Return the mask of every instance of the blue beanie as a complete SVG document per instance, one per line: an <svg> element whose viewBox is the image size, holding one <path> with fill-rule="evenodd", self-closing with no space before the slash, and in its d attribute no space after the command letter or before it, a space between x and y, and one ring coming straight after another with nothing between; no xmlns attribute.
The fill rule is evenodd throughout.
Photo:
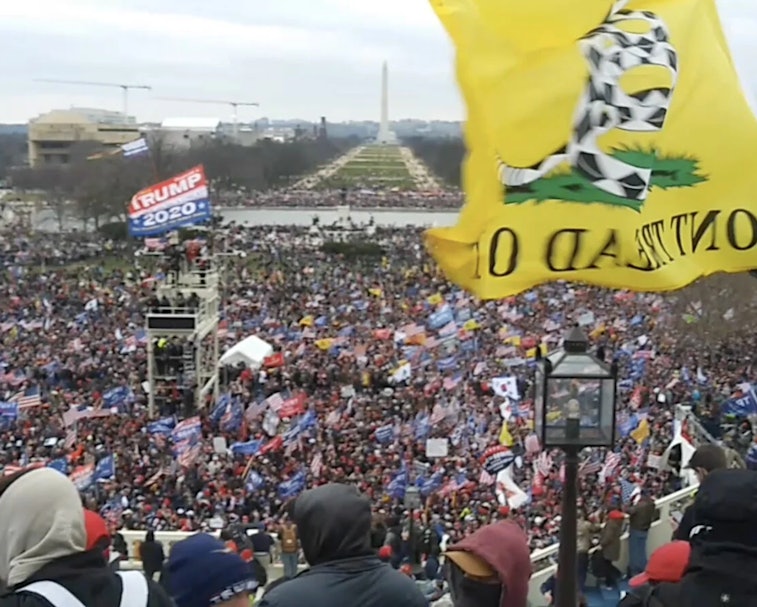
<svg viewBox="0 0 757 607"><path fill-rule="evenodd" d="M207 534L196 534L175 544L170 553L167 565L169 591L177 607L211 607L231 599L240 594L256 590L258 585L251 566L217 539Z"/></svg>

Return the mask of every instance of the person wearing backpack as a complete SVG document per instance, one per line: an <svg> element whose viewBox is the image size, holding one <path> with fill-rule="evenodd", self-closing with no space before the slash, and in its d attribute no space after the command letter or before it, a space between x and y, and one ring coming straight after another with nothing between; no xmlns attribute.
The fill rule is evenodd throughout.
<svg viewBox="0 0 757 607"><path fill-rule="evenodd" d="M288 517L280 528L279 533L281 548L282 560L284 568L284 577L288 578L292 578L297 575L299 558L299 544L297 528Z"/></svg>
<svg viewBox="0 0 757 607"><path fill-rule="evenodd" d="M0 597L0 607L171 607L171 601L162 589L139 572L115 572L108 568L99 545L87 550L88 540L84 512L78 490L68 478L52 468L36 468L23 470L0 480L0 585L4 590Z"/></svg>

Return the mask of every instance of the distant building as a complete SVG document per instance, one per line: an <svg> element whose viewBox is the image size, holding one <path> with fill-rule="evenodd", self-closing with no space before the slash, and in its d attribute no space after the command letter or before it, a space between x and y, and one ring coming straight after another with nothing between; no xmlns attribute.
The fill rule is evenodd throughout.
<svg viewBox="0 0 757 607"><path fill-rule="evenodd" d="M184 118L168 118L163 121L158 128L165 144L171 147L188 147L215 139L222 135L222 124L219 118Z"/></svg>
<svg viewBox="0 0 757 607"><path fill-rule="evenodd" d="M71 159L72 148L79 142L96 142L105 147L116 147L139 138L140 130L134 117L126 116L118 112L88 108L72 108L65 110L54 110L30 120L28 127L28 147L29 165L36 166L47 164L68 164Z"/></svg>
<svg viewBox="0 0 757 607"><path fill-rule="evenodd" d="M188 148L194 145L199 145L214 140L223 140L229 142L235 142L240 145L249 146L254 144L259 138L258 132L254 125L240 123L236 125L222 122L216 118L168 118L158 125L145 125L144 130L159 134L165 144L170 147L181 148Z"/></svg>
<svg viewBox="0 0 757 607"><path fill-rule="evenodd" d="M260 132L260 139L262 139L282 143L296 139L296 132L295 128L285 127L282 128L278 127L268 127Z"/></svg>

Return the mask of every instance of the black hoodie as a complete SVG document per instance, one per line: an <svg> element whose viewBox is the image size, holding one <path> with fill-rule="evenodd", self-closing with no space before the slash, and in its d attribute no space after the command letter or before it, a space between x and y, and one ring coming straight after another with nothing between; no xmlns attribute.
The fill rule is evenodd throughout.
<svg viewBox="0 0 757 607"><path fill-rule="evenodd" d="M293 516L305 557L311 568L268 592L259 603L260 607L335 607L387 607L426 607L427 602L413 581L380 561L370 545L371 517L370 503L353 485L329 484L304 492L294 503Z"/></svg>
<svg viewBox="0 0 757 607"><path fill-rule="evenodd" d="M720 606L757 607L757 472L746 470L732 470L725 469L712 471L701 484L693 506L695 525L691 532L690 542L692 549L688 568L680 584L680 607L701 607Z"/></svg>

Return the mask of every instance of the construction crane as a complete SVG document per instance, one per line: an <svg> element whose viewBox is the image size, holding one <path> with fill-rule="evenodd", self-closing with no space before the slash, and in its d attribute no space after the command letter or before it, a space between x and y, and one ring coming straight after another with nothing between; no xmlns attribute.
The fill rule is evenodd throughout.
<svg viewBox="0 0 757 607"><path fill-rule="evenodd" d="M128 119L128 98L129 90L146 90L151 91L152 87L148 85L117 83L101 82L85 81L67 80L51 79L37 79L34 81L38 82L84 86L98 87L121 88L123 96L123 116Z"/></svg>
<svg viewBox="0 0 757 607"><path fill-rule="evenodd" d="M258 107L261 105L257 102L245 102L217 100L184 98L160 97L159 100L167 101L223 105L228 105L232 107L233 113L232 117L233 123L233 132L235 140L238 139L238 107Z"/></svg>

